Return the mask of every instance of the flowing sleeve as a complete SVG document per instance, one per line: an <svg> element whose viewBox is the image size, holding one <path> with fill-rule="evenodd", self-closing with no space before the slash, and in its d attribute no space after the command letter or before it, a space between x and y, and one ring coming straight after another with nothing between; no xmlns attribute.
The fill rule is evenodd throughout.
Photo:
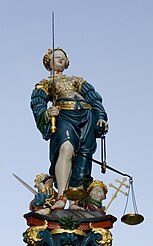
<svg viewBox="0 0 153 246"><path fill-rule="evenodd" d="M108 119L107 114L102 103L102 98L99 93L95 91L94 87L92 85L85 81L84 84L83 82L80 90L80 93L86 101L88 103L92 106L92 109L97 121L100 119L102 119L106 121L106 123Z"/></svg>
<svg viewBox="0 0 153 246"><path fill-rule="evenodd" d="M40 85L42 84L37 84L35 88L32 93L31 97L31 101L30 106L32 110L37 127L41 133L43 137L45 140L49 140L51 137L51 132L50 130L51 124L46 117L46 115L45 113L47 109L47 105L49 101L49 97L47 92Z"/></svg>

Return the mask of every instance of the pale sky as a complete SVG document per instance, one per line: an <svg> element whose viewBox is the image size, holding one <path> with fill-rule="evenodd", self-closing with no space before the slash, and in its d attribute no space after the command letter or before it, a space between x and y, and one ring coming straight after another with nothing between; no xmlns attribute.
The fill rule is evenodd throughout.
<svg viewBox="0 0 153 246"><path fill-rule="evenodd" d="M147 0L68 0L43 0L13 0L0 1L0 19L1 41L0 51L1 57L1 95L0 99L1 109L1 148L0 163L1 167L0 178L2 184L1 193L1 245L8 245L18 246L25 245L22 240L22 233L28 228L22 214L29 212L29 203L34 196L13 178L12 173L17 175L33 186L35 176L42 172L47 174L49 166L48 149L50 144L44 141L36 126L29 106L31 93L36 83L49 75L42 64L42 58L48 48L52 47L51 24L51 12L55 11L55 47L63 47L67 52L70 59L70 67L64 74L81 76L94 86L103 98L103 102L109 117L110 130L107 136L107 164L134 177L134 186L137 204L139 213L145 217L145 221L141 224L136 226L129 226L120 222L126 200L124 196L120 193L107 213L114 215L118 219L111 231L113 235L113 246L151 245L152 221L152 198L151 181L153 177L152 157L153 121L152 107L153 103L152 93L153 89L153 0ZM101 174L98 166L93 163L93 177L102 181L107 185L113 182L116 186L115 177L122 180L122 176L115 174L108 170L105 175ZM115 190L109 187L109 192L104 205L108 203ZM100 144L98 140L98 148L94 158L100 160ZM133 212L131 202L129 202L127 213Z"/></svg>

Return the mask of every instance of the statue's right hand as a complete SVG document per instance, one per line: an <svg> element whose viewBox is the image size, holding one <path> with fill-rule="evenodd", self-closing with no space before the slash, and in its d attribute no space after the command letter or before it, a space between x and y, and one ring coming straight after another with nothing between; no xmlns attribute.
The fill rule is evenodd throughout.
<svg viewBox="0 0 153 246"><path fill-rule="evenodd" d="M51 106L51 107L47 109L46 113L49 119L50 117L50 120L53 116L54 117L58 116L59 112L59 107L57 106Z"/></svg>

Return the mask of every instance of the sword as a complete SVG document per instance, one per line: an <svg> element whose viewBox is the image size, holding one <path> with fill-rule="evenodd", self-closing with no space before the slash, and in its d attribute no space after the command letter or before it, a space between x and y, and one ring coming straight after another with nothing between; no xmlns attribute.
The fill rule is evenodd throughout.
<svg viewBox="0 0 153 246"><path fill-rule="evenodd" d="M53 106L55 106L55 100L56 98L54 94L55 94L55 88L54 75L55 71L54 62L54 12L52 12L52 43L53 47L52 45L53 49L53 59L52 57L53 61L52 75L53 91ZM52 116L51 119L51 133L55 133L56 129L55 123L56 125L56 120L55 116Z"/></svg>
<svg viewBox="0 0 153 246"><path fill-rule="evenodd" d="M35 195L39 194L38 193L24 181L16 175L12 173L13 176L25 187Z"/></svg>

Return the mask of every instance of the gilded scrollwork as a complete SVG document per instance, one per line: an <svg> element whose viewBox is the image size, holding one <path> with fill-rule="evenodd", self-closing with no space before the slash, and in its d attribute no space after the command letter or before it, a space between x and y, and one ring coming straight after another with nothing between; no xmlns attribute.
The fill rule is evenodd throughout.
<svg viewBox="0 0 153 246"><path fill-rule="evenodd" d="M46 91L44 92L48 95L49 94L48 89L49 80L44 79L42 80L38 83L37 83L35 87L36 89L40 89L44 91Z"/></svg>
<svg viewBox="0 0 153 246"><path fill-rule="evenodd" d="M38 242L39 242L43 239L38 236L38 232L46 230L46 229L48 225L47 221L44 222L46 223L42 226L33 226L27 229L23 236L24 236L24 240L28 245L32 246L36 246Z"/></svg>
<svg viewBox="0 0 153 246"><path fill-rule="evenodd" d="M105 246L111 246L112 244L112 236L111 232L107 229L99 228L94 228L93 227L92 232L97 233L99 233L102 237L102 239L98 241L97 242L102 245Z"/></svg>

